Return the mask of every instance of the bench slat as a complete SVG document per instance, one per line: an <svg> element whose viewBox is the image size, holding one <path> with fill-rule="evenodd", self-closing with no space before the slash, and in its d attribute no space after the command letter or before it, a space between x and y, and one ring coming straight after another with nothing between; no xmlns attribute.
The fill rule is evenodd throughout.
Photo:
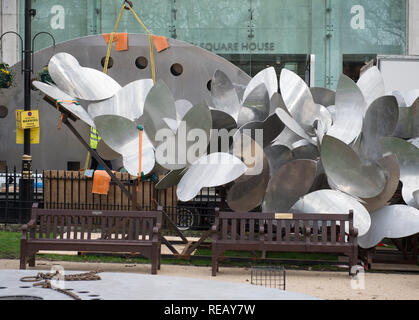
<svg viewBox="0 0 419 320"><path fill-rule="evenodd" d="M313 221L313 230L314 242L317 243L318 243L318 223L317 221Z"/></svg>
<svg viewBox="0 0 419 320"><path fill-rule="evenodd" d="M291 221L287 220L285 222L285 241L288 242L290 241L290 222Z"/></svg>
<svg viewBox="0 0 419 320"><path fill-rule="evenodd" d="M237 230L237 219L232 218L234 219L232 219L231 234L231 238L232 240L236 240Z"/></svg>
<svg viewBox="0 0 419 320"><path fill-rule="evenodd" d="M122 219L122 227L121 240L127 240L126 235L126 219L124 216Z"/></svg>
<svg viewBox="0 0 419 320"><path fill-rule="evenodd" d="M66 223L67 239L70 239L71 225L71 216L67 216Z"/></svg>
<svg viewBox="0 0 419 320"><path fill-rule="evenodd" d="M77 216L73 216L74 226L73 239L77 239L78 237L78 218Z"/></svg>
<svg viewBox="0 0 419 320"><path fill-rule="evenodd" d="M89 240L91 239L92 227L92 219L94 219L90 216L91 217L87 217L88 228L87 235L87 239Z"/></svg>
<svg viewBox="0 0 419 320"><path fill-rule="evenodd" d="M61 216L60 217L61 222L60 225L60 239L63 239L64 237L64 229L65 221L65 217Z"/></svg>
<svg viewBox="0 0 419 320"><path fill-rule="evenodd" d="M323 220L322 221L322 243L326 243L327 241L327 221Z"/></svg>
<svg viewBox="0 0 419 320"><path fill-rule="evenodd" d="M119 238L120 221L120 219L121 218L117 217L115 218L114 239L118 240Z"/></svg>
<svg viewBox="0 0 419 320"><path fill-rule="evenodd" d="M345 221L341 220L340 223L340 228L339 226L340 230L340 239L339 239L341 243L345 243Z"/></svg>
<svg viewBox="0 0 419 320"><path fill-rule="evenodd" d="M80 239L84 240L85 226L85 221L87 217L80 217L81 221Z"/></svg>
<svg viewBox="0 0 419 320"><path fill-rule="evenodd" d="M246 236L246 232L245 230L247 219L241 219L240 222L240 240L245 240Z"/></svg>
<svg viewBox="0 0 419 320"><path fill-rule="evenodd" d="M222 219L222 238L223 240L227 240L228 223L228 219Z"/></svg>
<svg viewBox="0 0 419 320"><path fill-rule="evenodd" d="M337 221L333 220L331 222L331 241L332 243L336 243L336 222Z"/></svg>
<svg viewBox="0 0 419 320"><path fill-rule="evenodd" d="M249 224L249 240L252 241L255 239L254 236L255 221L254 219L250 219Z"/></svg>

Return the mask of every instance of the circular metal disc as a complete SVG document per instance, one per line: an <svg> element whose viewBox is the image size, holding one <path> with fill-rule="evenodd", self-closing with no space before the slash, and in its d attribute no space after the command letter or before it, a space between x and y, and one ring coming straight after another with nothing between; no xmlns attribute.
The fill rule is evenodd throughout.
<svg viewBox="0 0 419 320"><path fill-rule="evenodd" d="M371 214L371 227L367 234L358 236L358 242L359 246L366 249L374 247L385 238L396 239L407 237L414 234L419 233L419 210L415 209L415 208L403 205L393 205L391 206L387 206Z"/></svg>
<svg viewBox="0 0 419 320"><path fill-rule="evenodd" d="M263 212L285 212L289 210L298 199L309 191L314 181L317 168L317 162L312 160L294 160L285 164L272 175L268 185L262 207Z"/></svg>
<svg viewBox="0 0 419 320"><path fill-rule="evenodd" d="M104 73L94 69L82 67L74 56L64 52L54 54L48 65L48 70L52 79L60 89L70 95L80 99L94 101L107 99L113 96L121 87L116 81Z"/></svg>
<svg viewBox="0 0 419 320"><path fill-rule="evenodd" d="M381 146L383 154L390 153L397 155L400 167L400 179L403 183L402 192L402 196L407 205L415 207L419 207L413 197L413 192L419 189L419 149L413 145L406 141L398 138L387 138L381 138Z"/></svg>
<svg viewBox="0 0 419 320"><path fill-rule="evenodd" d="M291 209L292 212L297 213L307 213L340 214L348 214L351 209L354 213L354 227L358 229L359 236L366 234L370 228L371 224L370 215L363 205L354 198L342 192L333 190L320 190L306 195L297 202ZM349 223L345 223L345 229L348 234L349 232Z"/></svg>
<svg viewBox="0 0 419 320"><path fill-rule="evenodd" d="M385 170L374 164L363 165L359 157L351 148L341 141L333 137L324 136L321 151L321 159L326 173L328 177L339 190L356 197L367 198L375 197L383 191L387 181Z"/></svg>
<svg viewBox="0 0 419 320"><path fill-rule="evenodd" d="M88 110L89 115L93 118L100 115L116 115L124 117L133 121L141 117L143 113L145 100L149 92L154 85L152 79L142 79L130 83L121 89L111 98L103 101L93 103L89 105Z"/></svg>
<svg viewBox="0 0 419 320"><path fill-rule="evenodd" d="M212 187L224 185L237 179L247 171L247 167L239 158L227 153L213 153L202 157L195 162L185 173L178 185L177 190L177 196L180 201L190 201L198 194L203 187Z"/></svg>
<svg viewBox="0 0 419 320"><path fill-rule="evenodd" d="M405 139L408 139L419 136L419 98L409 107L399 107L399 117L397 127L395 131L394 136Z"/></svg>

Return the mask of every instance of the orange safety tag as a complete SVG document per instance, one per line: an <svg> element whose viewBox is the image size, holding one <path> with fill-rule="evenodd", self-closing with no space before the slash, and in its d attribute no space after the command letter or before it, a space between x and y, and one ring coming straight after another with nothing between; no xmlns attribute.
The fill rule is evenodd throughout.
<svg viewBox="0 0 419 320"><path fill-rule="evenodd" d="M157 52L160 52L165 50L169 48L169 45L167 40L166 37L162 36L157 36L153 35L152 37L153 37L154 46L155 46Z"/></svg>
<svg viewBox="0 0 419 320"><path fill-rule="evenodd" d="M93 184L92 193L97 194L107 195L109 190L110 182L111 178L108 173L104 170L96 170L94 173L93 180Z"/></svg>

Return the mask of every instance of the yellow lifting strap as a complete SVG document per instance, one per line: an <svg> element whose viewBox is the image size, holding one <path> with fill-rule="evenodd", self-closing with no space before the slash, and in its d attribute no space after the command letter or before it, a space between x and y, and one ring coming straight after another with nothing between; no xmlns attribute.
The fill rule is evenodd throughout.
<svg viewBox="0 0 419 320"><path fill-rule="evenodd" d="M156 82L156 76L155 63L153 45L153 36L135 12L130 5L126 6L125 1L119 13L116 23L110 36L104 66L103 73L107 74L109 61L112 48L113 41L114 35L122 17L125 9L129 9L145 31L147 33L149 41L149 47L151 66L152 74L152 78L154 85ZM90 159L90 152L88 152L85 162L84 170L87 170L89 165Z"/></svg>

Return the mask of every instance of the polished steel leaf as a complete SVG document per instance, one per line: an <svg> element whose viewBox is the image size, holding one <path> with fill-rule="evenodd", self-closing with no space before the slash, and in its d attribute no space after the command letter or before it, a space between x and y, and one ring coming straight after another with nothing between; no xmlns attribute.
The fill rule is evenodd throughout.
<svg viewBox="0 0 419 320"><path fill-rule="evenodd" d="M404 140L392 137L381 138L381 146L383 154L392 153L396 155L398 159L400 167L400 179L403 183L402 194L403 199L407 205L419 208L413 196L413 192L419 189L419 148Z"/></svg>
<svg viewBox="0 0 419 320"><path fill-rule="evenodd" d="M215 108L228 114L237 122L237 121L241 107L240 101L238 97L234 86L231 81L225 73L219 70L214 73L211 84L211 94L214 105Z"/></svg>
<svg viewBox="0 0 419 320"><path fill-rule="evenodd" d="M115 160L122 156L120 154L116 152L105 143L103 139L102 139L98 142L97 151L97 152L102 159L107 160Z"/></svg>
<svg viewBox="0 0 419 320"><path fill-rule="evenodd" d="M306 195L293 205L290 211L294 213L304 213L311 214L309 213L330 214L348 214L351 209L354 213L354 227L358 229L358 235L361 236L367 233L371 225L371 219L369 214L365 207L354 198L342 192L333 190L320 190ZM349 233L349 223L346 221L345 228L346 233Z"/></svg>
<svg viewBox="0 0 419 320"><path fill-rule="evenodd" d="M293 119L305 130L309 132L312 131L313 123L318 117L319 109L314 101L309 88L305 82L298 75L291 71L284 68L281 73L280 81L280 85L282 97L287 108Z"/></svg>
<svg viewBox="0 0 419 320"><path fill-rule="evenodd" d="M310 143L317 146L317 142L309 136L308 135L304 130L289 114L282 109L281 108L277 108L275 112L278 117L286 127L301 138L305 139ZM297 141L300 140L299 138Z"/></svg>
<svg viewBox="0 0 419 320"><path fill-rule="evenodd" d="M271 176L281 167L285 164L293 160L293 155L291 151L287 146L281 145L270 145L272 146L265 147L264 150L266 156L268 160L270 169L269 171Z"/></svg>
<svg viewBox="0 0 419 320"><path fill-rule="evenodd" d="M136 123L126 118L114 115L103 115L95 118L94 120L96 127L105 143L112 149L122 155L124 167L132 176L139 176L139 152L140 143L139 137L140 135ZM142 164L141 171L145 174L151 173L155 165L155 160L154 149L146 133L143 133L142 150Z"/></svg>
<svg viewBox="0 0 419 320"><path fill-rule="evenodd" d="M361 199L366 202L364 205L369 212L371 213L382 208L387 205L388 205L397 190L399 184L400 176L400 169L396 154L391 154L386 156L381 159L377 160L377 163L388 172L388 180L386 185L382 193L377 196L373 198L365 199Z"/></svg>
<svg viewBox="0 0 419 320"><path fill-rule="evenodd" d="M161 142L156 140L156 134L161 129L166 129L170 128L165 119L171 119L177 122L177 117L175 103L172 93L165 83L163 81L159 80L149 92L146 98L144 106L144 112L141 121L148 136L156 149Z"/></svg>
<svg viewBox="0 0 419 320"><path fill-rule="evenodd" d="M380 139L383 137L392 136L396 129L399 116L399 109L396 98L392 96L383 96L376 99L370 106L367 111L364 119L362 131L361 150L362 156L369 160L375 161L381 157Z"/></svg>
<svg viewBox="0 0 419 320"><path fill-rule="evenodd" d="M393 205L391 206L387 206L371 214L371 226L368 232L364 235L360 234L358 238L358 243L360 247L366 249L375 247L378 244L385 238L396 239L407 237L417 233L419 233L419 211L415 208L403 205Z"/></svg>
<svg viewBox="0 0 419 320"><path fill-rule="evenodd" d="M93 120L84 108L79 104L74 103L70 102L76 99L68 95L55 86L41 82L37 81L33 81L32 84L38 89L48 96L58 101L63 101L59 104L64 108L76 116L81 120L90 126L95 128L95 124L94 124Z"/></svg>
<svg viewBox="0 0 419 320"><path fill-rule="evenodd" d="M93 119L100 115L116 115L124 117L133 121L140 118L143 114L144 110L144 104L147 96L154 84L152 79L142 79L130 83L121 89L112 97L106 100L92 103L88 106L88 113Z"/></svg>
<svg viewBox="0 0 419 320"><path fill-rule="evenodd" d="M349 145L355 140L356 140L361 133L363 121L363 116L366 109L366 103L362 93L359 88L351 79L344 75L342 75L339 81L336 93L336 100L334 120L332 127L328 130L327 134L340 140Z"/></svg>
<svg viewBox="0 0 419 320"><path fill-rule="evenodd" d="M321 150L321 160L328 178L339 190L356 197L365 198L370 198L375 197L383 191L387 181L387 172L374 163L363 165L359 157L351 148L341 141L333 137L324 136Z"/></svg>
<svg viewBox="0 0 419 320"><path fill-rule="evenodd" d="M245 174L235 180L232 186L228 191L226 200L230 208L237 212L248 212L259 206L262 203L269 180L270 172L268 160L262 148L253 140L247 137L240 135L234 137L233 148L234 155L242 160L248 168Z"/></svg>
<svg viewBox="0 0 419 320"><path fill-rule="evenodd" d="M413 195L416 203L419 207L419 190L418 190L414 192L413 191Z"/></svg>
<svg viewBox="0 0 419 320"><path fill-rule="evenodd" d="M177 196L180 201L190 201L198 194L203 187L213 187L227 184L237 179L247 171L247 167L239 158L227 153L211 153L211 154L204 156L199 159L186 171L177 187Z"/></svg>
<svg viewBox="0 0 419 320"><path fill-rule="evenodd" d="M336 94L335 91L325 88L317 87L309 88L312 95L314 102L323 106L328 107L334 105L335 105L335 98Z"/></svg>
<svg viewBox="0 0 419 320"><path fill-rule="evenodd" d="M270 110L270 100L268 91L264 83L262 83L254 88L246 98L240 111L237 123L239 127L249 122L254 121L263 121L269 116Z"/></svg>
<svg viewBox="0 0 419 320"><path fill-rule="evenodd" d="M246 101L253 91L257 87L261 84L264 84L268 92L269 98L270 100L274 94L278 91L278 78L274 67L268 67L258 73L252 78L248 84L244 93L242 101Z"/></svg>
<svg viewBox="0 0 419 320"><path fill-rule="evenodd" d="M414 101L414 103L409 107L399 107L399 118L396 130L395 131L394 136L399 138L408 139L413 138L419 136L419 98Z"/></svg>
<svg viewBox="0 0 419 320"><path fill-rule="evenodd" d="M385 89L384 80L382 75L379 69L375 66L370 68L361 75L357 83L357 84L361 91L365 99L367 106L367 110L371 104L377 99L385 95L386 94Z"/></svg>
<svg viewBox="0 0 419 320"><path fill-rule="evenodd" d="M237 128L237 124L235 119L230 115L227 113L223 111L211 108L210 109L212 120L212 128L220 130L221 129L225 129L229 130Z"/></svg>
<svg viewBox="0 0 419 320"><path fill-rule="evenodd" d="M166 174L154 187L158 190L162 190L170 188L177 185L180 181L183 175L186 171L185 169L182 169L178 170L173 170Z"/></svg>
<svg viewBox="0 0 419 320"><path fill-rule="evenodd" d="M312 160L294 160L285 164L273 174L269 182L264 200L262 206L263 212L287 212L299 198L307 193L313 184L316 173L317 166L317 162Z"/></svg>
<svg viewBox="0 0 419 320"><path fill-rule="evenodd" d="M80 99L94 101L108 99L117 93L122 87L114 80L103 72L90 68L82 67L76 59L70 54L63 52L54 55L50 60L48 66L49 73L52 79L60 89L69 95Z"/></svg>
<svg viewBox="0 0 419 320"><path fill-rule="evenodd" d="M260 143L260 136L263 140L263 147L270 145L280 134L285 127L282 121L278 118L277 114L272 114L264 121L257 121L249 122L244 125L240 128L236 134L245 134L249 136L254 140Z"/></svg>

